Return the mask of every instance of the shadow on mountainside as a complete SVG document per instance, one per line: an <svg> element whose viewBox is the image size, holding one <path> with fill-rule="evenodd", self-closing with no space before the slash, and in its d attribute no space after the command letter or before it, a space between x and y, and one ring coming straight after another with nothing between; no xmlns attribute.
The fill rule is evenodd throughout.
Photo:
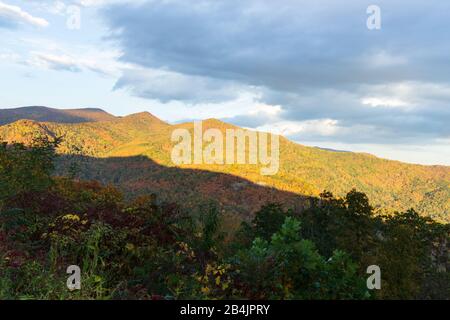
<svg viewBox="0 0 450 320"><path fill-rule="evenodd" d="M185 208L196 208L200 205L213 201L217 203L224 212L239 216L244 219L249 219L265 204L272 202L281 203L300 210L310 206L311 197L256 184L250 181L234 175L194 169L187 169L163 166L145 156L97 158L83 156L61 155L57 162L57 175L69 175L71 170L75 172L75 178L83 180L96 180L106 184L114 185L124 192L127 198L133 198L140 195L149 194L156 194L160 200L174 202Z"/></svg>

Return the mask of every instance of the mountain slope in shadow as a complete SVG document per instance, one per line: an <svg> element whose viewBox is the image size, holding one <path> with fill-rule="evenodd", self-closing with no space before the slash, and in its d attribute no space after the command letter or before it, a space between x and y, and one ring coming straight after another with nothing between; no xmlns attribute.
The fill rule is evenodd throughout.
<svg viewBox="0 0 450 320"><path fill-rule="evenodd" d="M276 175L262 177L259 165L185 165L179 166L195 177L195 170L200 170L211 175L231 175L258 185L262 185L300 195L316 197L325 189L341 197L354 188L367 194L374 206L382 209L403 211L414 207L419 213L444 221L450 221L450 166L422 166L381 159L371 155L351 152L337 152L304 146L280 137L280 169ZM115 182L130 193L138 193L142 189L153 188L155 179L167 186L165 190L180 187L187 190L177 191L179 202L185 201L183 194L191 194L191 185L180 182L177 186L171 186L173 179L164 179L160 177L173 171L149 170L145 161L133 161L134 157L144 157L166 168L175 168L170 155L175 143L171 141L171 136L175 129L183 128L193 132L193 123L185 123L174 125L168 124L147 112L122 117L116 117L112 120L80 123L61 123L21 120L0 127L0 140L30 143L33 137L41 135L64 137L58 152L63 155L80 155L95 158L116 158L124 160L114 162L115 169L123 175L119 176L112 170L102 170L97 165L84 170L84 177L104 181L111 181L110 176L116 175ZM202 188L215 191L216 201L231 203L237 199L218 189L229 191L227 185L221 186L223 180L218 178L203 183L201 188L196 188L196 192L205 193ZM210 128L218 129L223 133L228 129L235 129L239 127L214 119L203 120L203 130ZM136 175L128 175L123 172L132 168L136 171ZM139 170L145 174L146 178L139 179ZM185 179L190 182L194 179L185 174Z"/></svg>
<svg viewBox="0 0 450 320"><path fill-rule="evenodd" d="M123 157L99 158L80 156L63 155L58 158L57 165L57 173L64 176L70 175L71 171L75 171L75 178L83 180L96 180L108 185L112 185L118 188L131 198L141 195L155 194L162 201L178 203L182 208L196 211L202 205L213 202L218 205L224 215L230 217L237 217L240 219L228 219L229 225L244 220L252 219L254 213L267 203L281 203L287 207L302 210L310 205L311 197L256 184L248 180L233 175L194 169L185 169L174 167L169 167L159 164L145 156Z"/></svg>

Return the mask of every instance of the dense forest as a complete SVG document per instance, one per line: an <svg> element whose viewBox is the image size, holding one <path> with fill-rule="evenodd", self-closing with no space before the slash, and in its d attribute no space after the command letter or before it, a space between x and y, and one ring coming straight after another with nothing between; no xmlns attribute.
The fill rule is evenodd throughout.
<svg viewBox="0 0 450 320"><path fill-rule="evenodd" d="M283 203L267 203L248 220L243 220L239 228L231 232L227 227L226 216L213 201L193 212L182 208L179 204L161 200L153 194L143 195L129 200L117 188L94 181L80 180L76 175L56 176L54 171L60 139L41 138L26 146L20 143L4 143L0 145L0 299L373 299L450 299L450 225L437 222L410 209L399 213L374 209L365 193L353 189L341 198L325 191L311 200L307 209L287 208ZM66 270L71 264L81 267L81 290L69 291L66 286L67 277ZM377 264L381 270L381 290L368 290L366 268Z"/></svg>
<svg viewBox="0 0 450 320"><path fill-rule="evenodd" d="M450 168L443 166L422 166L381 159L371 155L348 152L334 152L301 145L280 137L280 167L277 175L261 176L260 165L228 165L208 164L175 166L171 158L171 151L176 144L170 140L173 131L180 128L193 130L193 123L170 125L146 112L123 117L113 117L108 120L76 123L77 118L65 119L74 123L38 122L30 120L22 120L0 126L0 141L28 143L37 136L64 137L57 151L64 156L59 158L56 171L59 175L70 175L69 169L77 166L75 178L86 180L96 180L104 184L113 184L123 191L126 197L139 195L156 194L161 201L176 202L187 208L192 208L199 202L217 201L218 206L234 216L244 217L254 213L263 205L269 202L279 202L291 207L302 206L298 196L319 197L323 190L331 190L335 196L343 198L349 190L355 189L368 195L375 210L405 211L412 207L421 215L431 217L435 220L444 223L450 223ZM224 132L238 127L213 119L203 121L203 130L214 128ZM53 115L41 114L30 116L24 112L21 119L55 119ZM96 112L88 116L95 119L99 117Z"/></svg>

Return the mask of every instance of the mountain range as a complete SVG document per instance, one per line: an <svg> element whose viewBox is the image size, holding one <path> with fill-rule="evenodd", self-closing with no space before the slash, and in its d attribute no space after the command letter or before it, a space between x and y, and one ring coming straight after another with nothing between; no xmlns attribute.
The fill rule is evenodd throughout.
<svg viewBox="0 0 450 320"><path fill-rule="evenodd" d="M100 109L95 108L77 109L71 109L61 110L52 108L37 106L30 107L26 107L11 109L0 109L0 125L2 125L17 121L22 119L26 119L38 121L46 121L64 123L78 123L85 122L106 121L114 119L114 116Z"/></svg>
<svg viewBox="0 0 450 320"><path fill-rule="evenodd" d="M268 202L279 202L291 206L308 206L308 200L326 190L338 196L343 196L353 188L366 193L375 207L384 210L401 211L412 208L423 214L441 221L450 222L450 166L423 166L382 159L368 154L335 151L304 146L280 137L280 168L277 174L272 176L261 176L259 165L218 165L198 164L176 166L171 160L171 151L175 143L171 141L172 131L183 128L193 131L193 123L169 124L146 112L120 117L114 116L100 109L84 109L62 110L43 107L26 107L0 110L0 141L29 143L37 135L64 138L58 150L61 156L57 166L57 174L68 174L73 170L79 179L92 179L117 186L129 197L151 193L156 194L160 199L179 203L188 208L192 208L212 200L216 201L225 213L242 216L255 211ZM216 128L223 132L236 126L214 119L203 120L203 129Z"/></svg>

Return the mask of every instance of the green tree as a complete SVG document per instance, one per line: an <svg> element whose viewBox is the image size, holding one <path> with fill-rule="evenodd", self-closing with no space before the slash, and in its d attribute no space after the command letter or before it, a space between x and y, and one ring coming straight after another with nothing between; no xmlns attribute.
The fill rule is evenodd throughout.
<svg viewBox="0 0 450 320"><path fill-rule="evenodd" d="M357 265L352 262L347 254L337 250L330 259L326 259L320 255L311 241L300 238L300 222L294 218L288 216L279 231L272 235L271 240L267 241L261 238L256 238L251 247L238 253L234 260L236 271L235 284L246 298L255 299L349 299L366 298L367 294L363 279L357 275Z"/></svg>

